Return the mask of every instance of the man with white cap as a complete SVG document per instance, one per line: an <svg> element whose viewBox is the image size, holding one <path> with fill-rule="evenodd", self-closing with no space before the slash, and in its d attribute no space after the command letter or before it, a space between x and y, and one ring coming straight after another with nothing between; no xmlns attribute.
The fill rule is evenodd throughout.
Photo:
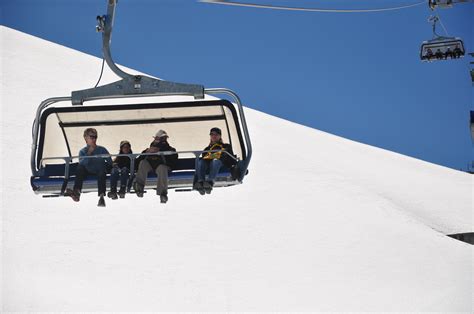
<svg viewBox="0 0 474 314"><path fill-rule="evenodd" d="M153 155L141 156L136 160L139 164L136 179L135 190L138 197L143 197L144 189L149 171L154 171L157 176L157 188L156 192L160 197L160 203L166 203L168 199L167 193L168 185L168 173L175 167L178 157L177 153L169 155ZM141 153L176 152L176 149L170 146L167 140L168 136L164 130L160 130L154 135L154 140L150 145L150 147Z"/></svg>

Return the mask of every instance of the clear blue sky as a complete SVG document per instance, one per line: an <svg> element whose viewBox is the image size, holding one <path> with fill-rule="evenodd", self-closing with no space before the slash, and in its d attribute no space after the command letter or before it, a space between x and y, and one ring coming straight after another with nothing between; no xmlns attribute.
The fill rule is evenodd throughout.
<svg viewBox="0 0 474 314"><path fill-rule="evenodd" d="M473 89L468 71L470 58L427 64L419 61L419 49L421 42L432 38L431 27L426 20L432 13L426 5L404 10L384 13L340 14L280 11L233 7L200 3L193 0L120 0L117 7L115 25L112 38L112 53L116 62L167 80L202 84L207 87L227 87L237 91L246 106L302 124L351 139L457 169L465 169L474 158L469 128L469 111L474 109ZM106 0L1 0L1 24L96 56L101 57L101 35L95 33L96 15L106 14ZM473 19L474 4L460 4L451 9L437 10L450 35L462 37L467 51L474 51ZM373 8L414 3L418 0L391 1L276 1L259 2L327 7ZM291 143L282 143L282 148L291 148ZM91 77L92 86L98 77Z"/></svg>

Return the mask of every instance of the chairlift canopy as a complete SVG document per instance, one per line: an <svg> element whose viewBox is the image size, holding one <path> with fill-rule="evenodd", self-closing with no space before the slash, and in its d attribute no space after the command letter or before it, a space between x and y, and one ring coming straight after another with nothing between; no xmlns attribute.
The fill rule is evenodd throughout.
<svg viewBox="0 0 474 314"><path fill-rule="evenodd" d="M237 113L233 104L226 100L206 100L181 102L127 104L57 107L50 107L42 113L40 120L40 130L38 142L38 149L35 164L38 169L45 165L59 162L49 158L61 156L75 157L84 145L83 130L90 127L96 128L99 136L98 144L105 147L112 154L117 154L120 141L127 140L131 143L133 151L137 153L148 147L153 140L153 135L160 129L164 129L169 134L169 143L179 151L198 151L206 147L209 141L209 130L217 125L222 131L222 139L231 144L236 155L240 159L245 159L246 152L241 130L239 129Z"/></svg>

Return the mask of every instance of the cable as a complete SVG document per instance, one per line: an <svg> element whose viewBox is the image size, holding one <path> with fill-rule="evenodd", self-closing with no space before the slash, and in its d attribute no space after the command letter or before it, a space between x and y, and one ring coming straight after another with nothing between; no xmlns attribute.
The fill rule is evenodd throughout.
<svg viewBox="0 0 474 314"><path fill-rule="evenodd" d="M444 30L446 34L446 36L449 36L448 32L447 31L447 30L442 22L440 17L438 15L438 19L440 23L440 24Z"/></svg>
<svg viewBox="0 0 474 314"><path fill-rule="evenodd" d="M93 87L95 88L97 87L101 79L103 72L104 68L105 58L103 58L101 70L99 78L95 86Z"/></svg>
<svg viewBox="0 0 474 314"><path fill-rule="evenodd" d="M413 4L402 6L385 8L371 9L328 9L314 8L294 7L282 6L270 5L266 5L250 3L244 3L236 1L218 0L199 0L199 2L214 4L228 5L235 6L249 7L280 10L297 11L323 12L326 13L360 13L377 12L390 11L404 9L414 7L426 3L426 0L421 1Z"/></svg>

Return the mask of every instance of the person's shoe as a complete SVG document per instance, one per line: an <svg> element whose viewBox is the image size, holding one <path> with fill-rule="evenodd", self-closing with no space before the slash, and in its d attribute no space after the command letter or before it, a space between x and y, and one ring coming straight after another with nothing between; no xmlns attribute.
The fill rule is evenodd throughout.
<svg viewBox="0 0 474 314"><path fill-rule="evenodd" d="M168 199L167 193L165 192L163 193L161 193L160 196L160 203L167 203Z"/></svg>
<svg viewBox="0 0 474 314"><path fill-rule="evenodd" d="M212 190L213 186L213 182L209 181L207 181L203 183L203 187L206 194L210 194Z"/></svg>
<svg viewBox="0 0 474 314"><path fill-rule="evenodd" d="M125 187L121 187L118 193L118 195L121 199L125 198L126 191Z"/></svg>
<svg viewBox="0 0 474 314"><path fill-rule="evenodd" d="M117 193L115 191L112 191L108 192L107 196L110 198L114 200L118 199Z"/></svg>
<svg viewBox="0 0 474 314"><path fill-rule="evenodd" d="M99 198L98 205L96 206L100 207L104 207L106 206L104 196L102 193Z"/></svg>
<svg viewBox="0 0 474 314"><path fill-rule="evenodd" d="M204 187L203 186L203 182L195 182L193 188L194 189L198 191L200 193L198 194L204 195L205 193Z"/></svg>
<svg viewBox="0 0 474 314"><path fill-rule="evenodd" d="M64 196L68 196L72 198L75 202L79 202L80 200L80 196L81 192L77 190L67 189L65 193L64 192Z"/></svg>
<svg viewBox="0 0 474 314"><path fill-rule="evenodd" d="M143 197L144 193L144 187L135 182L134 185L134 191L135 191L137 196L141 198Z"/></svg>

